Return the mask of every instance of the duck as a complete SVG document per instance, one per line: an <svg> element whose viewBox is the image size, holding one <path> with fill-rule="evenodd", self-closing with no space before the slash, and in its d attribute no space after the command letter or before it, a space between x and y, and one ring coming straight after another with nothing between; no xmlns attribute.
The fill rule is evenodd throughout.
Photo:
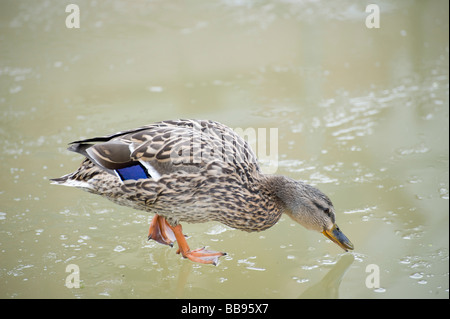
<svg viewBox="0 0 450 319"><path fill-rule="evenodd" d="M217 265L220 257L227 253L201 248L191 250L182 229L184 223L218 222L233 228L248 232L263 231L275 225L284 213L307 229L323 233L326 237L346 251L355 249L353 245L336 224L336 211L329 197L318 189L304 182L282 175L263 174L254 152L247 141L226 125L213 120L178 119L160 121L144 126L108 135L74 141L69 144L68 150L83 155L84 159L76 171L58 178L50 179L53 184L79 188L106 198L117 204L154 214L149 227L148 239L173 247L174 243L178 244L177 254L194 262Z"/></svg>

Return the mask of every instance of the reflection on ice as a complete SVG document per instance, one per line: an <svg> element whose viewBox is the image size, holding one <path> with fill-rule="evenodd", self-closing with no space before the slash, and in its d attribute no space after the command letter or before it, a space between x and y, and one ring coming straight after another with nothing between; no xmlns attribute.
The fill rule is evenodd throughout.
<svg viewBox="0 0 450 319"><path fill-rule="evenodd" d="M339 298L339 287L345 273L350 267L354 260L354 256L350 253L343 254L341 257L328 272L322 279L321 281L315 284L309 288L298 297L304 299L311 298L325 298L323 299L333 298L334 299Z"/></svg>

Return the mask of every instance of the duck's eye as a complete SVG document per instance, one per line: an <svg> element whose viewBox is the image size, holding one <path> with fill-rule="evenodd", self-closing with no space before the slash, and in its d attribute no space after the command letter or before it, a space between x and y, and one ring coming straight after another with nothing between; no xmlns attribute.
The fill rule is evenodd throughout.
<svg viewBox="0 0 450 319"><path fill-rule="evenodd" d="M333 212L332 209L328 208L324 208L324 210L323 210L326 215L330 218L333 223L335 223L335 217Z"/></svg>
<svg viewBox="0 0 450 319"><path fill-rule="evenodd" d="M329 207L325 207L318 203L314 203L317 208L322 211L328 216L331 216L331 212Z"/></svg>

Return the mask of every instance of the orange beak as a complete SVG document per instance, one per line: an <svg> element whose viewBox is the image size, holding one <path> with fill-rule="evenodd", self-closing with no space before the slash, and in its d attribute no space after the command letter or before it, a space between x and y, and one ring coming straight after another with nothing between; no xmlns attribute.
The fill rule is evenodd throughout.
<svg viewBox="0 0 450 319"><path fill-rule="evenodd" d="M335 224L330 230L325 230L322 232L325 236L338 245L346 251L355 249L353 245L347 237L340 231L339 227Z"/></svg>

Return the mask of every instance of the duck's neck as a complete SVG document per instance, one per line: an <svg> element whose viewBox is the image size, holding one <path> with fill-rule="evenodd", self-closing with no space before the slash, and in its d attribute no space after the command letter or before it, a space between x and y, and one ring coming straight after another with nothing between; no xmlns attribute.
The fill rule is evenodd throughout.
<svg viewBox="0 0 450 319"><path fill-rule="evenodd" d="M264 184L266 185L267 189L271 192L277 203L284 212L292 209L296 202L296 196L297 184L298 182L292 179L285 176L279 175L266 175Z"/></svg>

